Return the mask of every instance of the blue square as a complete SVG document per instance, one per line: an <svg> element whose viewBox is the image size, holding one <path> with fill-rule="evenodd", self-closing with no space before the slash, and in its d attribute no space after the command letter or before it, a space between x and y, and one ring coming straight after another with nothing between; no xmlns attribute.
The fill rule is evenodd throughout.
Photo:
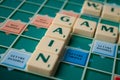
<svg viewBox="0 0 120 80"><path fill-rule="evenodd" d="M88 55L88 52L85 52L80 50L69 48L67 49L66 50L64 60L64 61L69 62L71 63L80 65L85 66Z"/></svg>
<svg viewBox="0 0 120 80"><path fill-rule="evenodd" d="M96 40L94 43L93 49L92 52L95 53L105 55L114 57L115 55L116 48L116 44L105 42Z"/></svg>
<svg viewBox="0 0 120 80"><path fill-rule="evenodd" d="M28 60L30 56L31 55L27 55L29 54L24 52L11 49L10 51L9 49L9 51L5 57L4 58L2 62L2 64L4 64L8 66L15 67L17 68L24 69Z"/></svg>

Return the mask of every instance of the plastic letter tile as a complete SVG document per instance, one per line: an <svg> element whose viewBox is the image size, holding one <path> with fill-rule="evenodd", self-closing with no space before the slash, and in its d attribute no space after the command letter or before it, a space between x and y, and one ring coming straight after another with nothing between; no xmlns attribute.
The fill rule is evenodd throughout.
<svg viewBox="0 0 120 80"><path fill-rule="evenodd" d="M69 36L71 29L69 28L63 27L59 25L56 25L52 24L48 29L46 33L46 37L47 36L59 39L66 41L70 36Z"/></svg>
<svg viewBox="0 0 120 80"><path fill-rule="evenodd" d="M108 5L104 5L103 10L101 17L104 19L115 21L119 22L120 14L119 9L120 11L120 8L113 6Z"/></svg>
<svg viewBox="0 0 120 80"><path fill-rule="evenodd" d="M6 25L2 25L4 26L0 29L3 30L8 33L20 34L23 29L24 29L26 24L23 23L19 21L15 21L9 20L4 24Z"/></svg>
<svg viewBox="0 0 120 80"><path fill-rule="evenodd" d="M53 75L56 70L58 63L58 55L53 55L55 54L48 53L41 51L35 51L29 60L27 64L27 70L31 72L42 74L47 75Z"/></svg>
<svg viewBox="0 0 120 80"><path fill-rule="evenodd" d="M70 16L63 14L58 13L53 21L53 25L54 24L60 25L65 27L72 28L74 23L76 19L75 17Z"/></svg>
<svg viewBox="0 0 120 80"><path fill-rule="evenodd" d="M39 28L40 27L48 28L52 22L53 19L48 16L46 16L36 15L35 18L34 17L31 23L32 24Z"/></svg>
<svg viewBox="0 0 120 80"><path fill-rule="evenodd" d="M71 62L71 63L80 65L85 66L88 55L88 54L89 53L85 52L78 50L77 50L70 48L72 49L68 48L65 53L64 60L64 61Z"/></svg>
<svg viewBox="0 0 120 80"><path fill-rule="evenodd" d="M36 48L36 50L40 50L48 52L59 55L61 55L61 51L64 47L64 43L65 45L64 41L55 39L54 38L46 37L47 36L43 37L41 41L39 43Z"/></svg>
<svg viewBox="0 0 120 80"><path fill-rule="evenodd" d="M118 33L118 27L113 26L100 23L99 23L97 27L96 34L95 32L95 37L97 40L101 40L113 43L115 43L117 39Z"/></svg>
<svg viewBox="0 0 120 80"><path fill-rule="evenodd" d="M17 68L24 69L26 65L26 63L28 60L30 56L31 55L29 55L26 53L21 51L13 50L12 49L10 50L9 51L2 61L2 64L4 64L8 66L16 67Z"/></svg>
<svg viewBox="0 0 120 80"><path fill-rule="evenodd" d="M95 30L96 26L96 22L90 21L91 20L87 20L80 18L79 17L75 23L74 27L73 28L73 33L79 34L85 36L89 37L93 37Z"/></svg>
<svg viewBox="0 0 120 80"><path fill-rule="evenodd" d="M108 43L109 42L104 42L96 40L94 43L93 50L91 50L95 53L106 55L114 57L116 52L116 44Z"/></svg>
<svg viewBox="0 0 120 80"><path fill-rule="evenodd" d="M100 16L100 15L102 8L102 4L94 2L86 1L85 0L82 10L82 14L89 14L95 16Z"/></svg>

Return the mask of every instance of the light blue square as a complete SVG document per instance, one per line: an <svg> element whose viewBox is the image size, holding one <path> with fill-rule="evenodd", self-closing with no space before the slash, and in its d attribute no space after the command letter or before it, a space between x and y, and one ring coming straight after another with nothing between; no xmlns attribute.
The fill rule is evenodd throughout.
<svg viewBox="0 0 120 80"><path fill-rule="evenodd" d="M23 52L11 49L4 58L2 62L2 64L4 64L12 67L12 66L17 68L24 69L28 60L30 56L29 54L28 56L28 53Z"/></svg>
<svg viewBox="0 0 120 80"><path fill-rule="evenodd" d="M80 65L85 66L88 55L88 53L83 51L70 48L68 48L65 53L64 61L76 64Z"/></svg>
<svg viewBox="0 0 120 80"><path fill-rule="evenodd" d="M114 57L115 55L116 48L116 44L105 42L96 40L94 43L93 49L92 52L94 53L106 55Z"/></svg>

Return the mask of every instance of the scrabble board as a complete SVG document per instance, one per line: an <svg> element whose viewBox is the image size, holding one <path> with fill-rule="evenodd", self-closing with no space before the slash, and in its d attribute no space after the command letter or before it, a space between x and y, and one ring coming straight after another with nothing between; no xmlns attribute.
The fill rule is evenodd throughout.
<svg viewBox="0 0 120 80"><path fill-rule="evenodd" d="M0 0L0 80L120 80L120 22L120 0Z"/></svg>

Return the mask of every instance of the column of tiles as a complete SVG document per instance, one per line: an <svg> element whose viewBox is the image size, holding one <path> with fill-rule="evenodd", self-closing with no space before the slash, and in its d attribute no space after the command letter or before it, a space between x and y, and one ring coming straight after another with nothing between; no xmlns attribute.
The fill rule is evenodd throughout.
<svg viewBox="0 0 120 80"><path fill-rule="evenodd" d="M48 29L45 35L40 41L37 46L36 49L29 60L27 64L27 70L31 72L38 73L36 74L41 74L49 76L54 75L55 72L60 61L60 57L64 54L62 52L64 48L66 40L69 38L72 27L76 18L74 17L69 16L64 14L57 14L54 20L53 21L53 22Z"/></svg>

